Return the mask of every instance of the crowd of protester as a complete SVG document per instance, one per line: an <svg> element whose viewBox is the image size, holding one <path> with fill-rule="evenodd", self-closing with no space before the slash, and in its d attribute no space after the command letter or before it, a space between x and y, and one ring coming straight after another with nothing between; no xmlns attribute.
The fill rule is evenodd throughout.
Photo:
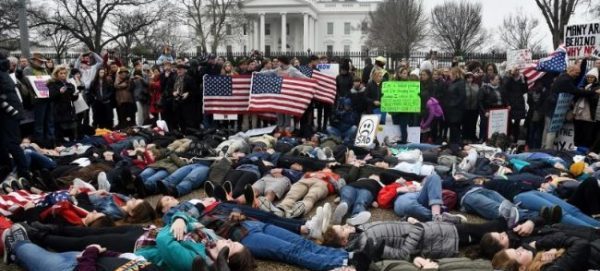
<svg viewBox="0 0 600 271"><path fill-rule="evenodd" d="M93 52L82 54L71 66L57 65L37 52L29 60L0 54L0 171L1 184L0 207L1 248L6 265L14 262L27 270L256 270L258 259L282 262L313 270L576 270L599 269L600 216L600 143L598 61L580 60L560 74L547 73L530 88L519 68L499 72L495 64L457 61L449 68L439 68L433 53L416 68L403 61L392 71L383 57L365 60L365 69L357 70L349 60L310 56L307 63L285 56L269 59L254 51L246 58L228 61L214 55L193 59L175 57L167 46L155 62L133 59L129 68L111 49L100 55ZM301 64L317 70L318 64L338 62L336 103L311 102L302 118L278 115L276 119L262 119L256 114L240 115L237 122L217 120L202 111L204 75L249 75L258 72L303 78ZM381 111L382 83L390 81L420 81L421 113L387 113ZM575 149L555 149L548 127L561 92L574 94ZM389 114L401 137L387 138L370 149L353 145L360 117L365 114L379 114L384 125ZM509 133L486 135L489 109L509 108ZM26 76L50 75L48 98L37 98ZM372 208L388 209L398 217L387 221L372 221ZM422 143L408 143L408 127L420 126ZM32 132L21 135L21 123L27 112L33 112ZM275 124L278 128L271 133L249 136L244 131ZM179 198L201 188L208 196L184 201ZM483 218L486 222L474 223L460 213L468 213ZM160 194L154 206L144 198ZM465 256L465 248L479 247ZM588 110L577 110L582 103ZM325 200L332 195L335 203Z"/></svg>

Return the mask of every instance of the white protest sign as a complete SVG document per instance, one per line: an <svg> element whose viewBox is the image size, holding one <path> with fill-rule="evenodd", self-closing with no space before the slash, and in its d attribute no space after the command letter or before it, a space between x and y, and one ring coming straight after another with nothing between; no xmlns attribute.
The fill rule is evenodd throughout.
<svg viewBox="0 0 600 271"><path fill-rule="evenodd" d="M488 138L490 138L494 133L498 133L507 134L508 129L509 113L509 109L493 109L489 111L488 122Z"/></svg>
<svg viewBox="0 0 600 271"><path fill-rule="evenodd" d="M358 128L355 140L353 145L360 147L365 147L369 148L374 147L374 142L379 122L380 116L379 114L373 114L371 115L362 115Z"/></svg>
<svg viewBox="0 0 600 271"><path fill-rule="evenodd" d="M339 64L318 64L317 67L319 70L321 72L328 75L335 77L339 74Z"/></svg>
<svg viewBox="0 0 600 271"><path fill-rule="evenodd" d="M268 126L270 127L251 129L244 133L245 136L250 137L273 133L277 126L275 125L272 126Z"/></svg>
<svg viewBox="0 0 600 271"><path fill-rule="evenodd" d="M589 54L600 58L600 22L592 22L583 24L569 25L565 26L565 33L564 40L567 53L570 58L581 58Z"/></svg>
<svg viewBox="0 0 600 271"><path fill-rule="evenodd" d="M574 145L574 124L572 123L565 123L559 130L556 138L554 144L556 150L566 150L571 149Z"/></svg>
<svg viewBox="0 0 600 271"><path fill-rule="evenodd" d="M47 75L42 75L44 76L26 76L36 95L36 98L49 98L49 90L47 86L47 82L51 79L51 76Z"/></svg>
<svg viewBox="0 0 600 271"><path fill-rule="evenodd" d="M421 132L421 128L418 126L414 126L416 127L408 127L407 135L408 133L407 142L409 143L413 143L420 144Z"/></svg>
<svg viewBox="0 0 600 271"><path fill-rule="evenodd" d="M507 53L507 63L506 67L509 69L517 68L520 69L526 68L528 64L532 63L532 54L530 49L522 49L520 50L509 50Z"/></svg>

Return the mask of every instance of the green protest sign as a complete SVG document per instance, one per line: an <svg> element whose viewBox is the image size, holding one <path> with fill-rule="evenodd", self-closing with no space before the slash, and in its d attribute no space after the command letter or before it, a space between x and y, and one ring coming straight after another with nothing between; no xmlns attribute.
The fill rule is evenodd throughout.
<svg viewBox="0 0 600 271"><path fill-rule="evenodd" d="M381 111L391 113L397 112L412 113L420 113L421 109L420 88L420 81L388 81L383 83L382 90L381 107Z"/></svg>

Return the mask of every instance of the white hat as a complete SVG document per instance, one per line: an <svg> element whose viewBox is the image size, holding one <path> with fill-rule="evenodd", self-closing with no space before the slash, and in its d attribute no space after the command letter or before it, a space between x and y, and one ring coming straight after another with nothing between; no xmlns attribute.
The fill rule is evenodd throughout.
<svg viewBox="0 0 600 271"><path fill-rule="evenodd" d="M419 76L420 74L420 69L417 68L413 70L410 72L410 75L414 75Z"/></svg>
<svg viewBox="0 0 600 271"><path fill-rule="evenodd" d="M386 58L385 58L382 56L378 56L376 59L375 57L375 61L380 61L378 62L386 63Z"/></svg>
<svg viewBox="0 0 600 271"><path fill-rule="evenodd" d="M599 73L598 68L594 68L590 70L589 70L587 74L585 75L588 76L593 76L597 78L595 79L599 79Z"/></svg>

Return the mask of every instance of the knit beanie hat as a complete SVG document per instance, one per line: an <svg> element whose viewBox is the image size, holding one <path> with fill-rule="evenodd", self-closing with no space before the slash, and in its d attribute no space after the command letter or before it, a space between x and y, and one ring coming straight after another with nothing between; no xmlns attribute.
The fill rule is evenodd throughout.
<svg viewBox="0 0 600 271"><path fill-rule="evenodd" d="M582 161L574 163L573 163L570 168L570 173L574 176L576 177L582 174L585 168L585 163Z"/></svg>
<svg viewBox="0 0 600 271"><path fill-rule="evenodd" d="M344 163L346 162L346 155L348 151L348 149L346 146L342 145L338 145L333 148L333 155L336 161L343 164Z"/></svg>

